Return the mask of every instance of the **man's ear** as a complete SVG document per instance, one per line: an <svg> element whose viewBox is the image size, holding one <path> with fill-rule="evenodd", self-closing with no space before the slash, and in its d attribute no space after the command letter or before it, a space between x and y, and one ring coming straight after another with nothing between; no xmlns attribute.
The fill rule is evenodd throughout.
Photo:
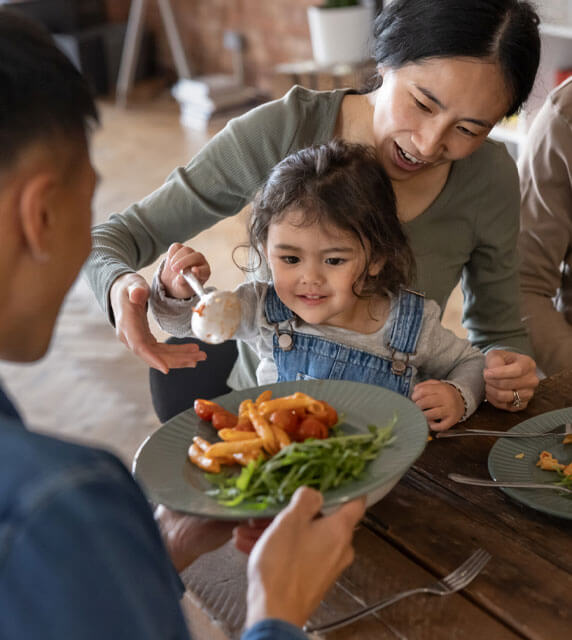
<svg viewBox="0 0 572 640"><path fill-rule="evenodd" d="M43 171L33 175L25 182L21 191L19 203L20 216L24 240L33 258L40 262L48 262L50 255L50 251L53 235L54 220L51 211L50 202L57 185L57 176L52 171Z"/></svg>

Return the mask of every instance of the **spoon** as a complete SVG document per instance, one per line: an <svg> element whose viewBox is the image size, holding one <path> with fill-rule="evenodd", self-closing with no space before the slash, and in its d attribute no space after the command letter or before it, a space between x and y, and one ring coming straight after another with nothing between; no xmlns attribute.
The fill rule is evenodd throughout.
<svg viewBox="0 0 572 640"><path fill-rule="evenodd" d="M181 274L186 281L200 298L198 304L194 307L191 322L192 330L195 336L204 342L212 344L218 344L232 338L240 323L241 317L241 311L240 300L235 293L228 291L212 291L207 293L193 273L181 270Z"/></svg>

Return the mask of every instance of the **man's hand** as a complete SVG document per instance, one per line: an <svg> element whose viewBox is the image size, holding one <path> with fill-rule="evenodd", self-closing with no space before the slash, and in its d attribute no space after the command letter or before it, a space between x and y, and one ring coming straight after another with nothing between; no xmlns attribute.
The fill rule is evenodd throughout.
<svg viewBox="0 0 572 640"><path fill-rule="evenodd" d="M423 412L428 422L430 429L436 431L443 431L448 429L457 423L463 416L465 411L465 407L463 399L459 391L453 385L437 380L430 379L416 385L412 394L411 399Z"/></svg>
<svg viewBox="0 0 572 640"><path fill-rule="evenodd" d="M116 335L125 346L149 365L166 374L172 368L195 367L197 363L206 359L206 354L199 349L198 345L193 343L179 344L170 344L158 342L151 332L149 326L146 307L150 292L148 284L143 277L135 273L128 273L117 278L112 285L110 293L110 302L113 312L115 321Z"/></svg>
<svg viewBox="0 0 572 640"><path fill-rule="evenodd" d="M200 555L214 550L226 543L231 537L233 528L238 524L232 521L212 520L190 516L173 511L160 504L155 511L155 518L172 561L177 571L180 572L194 562Z"/></svg>
<svg viewBox="0 0 572 640"><path fill-rule="evenodd" d="M331 515L319 517L324 497L317 491L304 487L296 491L289 506L277 516L254 547L248 561L247 627L265 618L278 618L299 626L305 623L339 575L353 560L352 538L354 529L364 513L365 503L362 498L346 504Z"/></svg>
<svg viewBox="0 0 572 640"><path fill-rule="evenodd" d="M484 373L486 398L493 406L513 412L525 409L532 398L539 383L539 379L536 373L536 362L527 355L501 350L492 350L487 353Z"/></svg>

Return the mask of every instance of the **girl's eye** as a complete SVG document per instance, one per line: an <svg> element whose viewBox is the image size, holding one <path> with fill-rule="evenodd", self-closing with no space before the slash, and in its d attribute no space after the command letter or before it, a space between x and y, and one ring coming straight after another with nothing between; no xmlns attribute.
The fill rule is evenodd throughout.
<svg viewBox="0 0 572 640"><path fill-rule="evenodd" d="M287 264L295 264L299 262L299 258L295 256L281 256L280 260L284 262Z"/></svg>
<svg viewBox="0 0 572 640"><path fill-rule="evenodd" d="M417 107L421 110L426 112L430 112L431 111L429 107L428 107L422 102L416 98L414 96L414 101Z"/></svg>
<svg viewBox="0 0 572 640"><path fill-rule="evenodd" d="M340 265L345 263L346 259L335 257L331 257L333 258L328 258L325 260L326 264L336 266Z"/></svg>
<svg viewBox="0 0 572 640"><path fill-rule="evenodd" d="M463 134L472 137L477 137L477 135L479 135L463 126L458 126L458 130Z"/></svg>

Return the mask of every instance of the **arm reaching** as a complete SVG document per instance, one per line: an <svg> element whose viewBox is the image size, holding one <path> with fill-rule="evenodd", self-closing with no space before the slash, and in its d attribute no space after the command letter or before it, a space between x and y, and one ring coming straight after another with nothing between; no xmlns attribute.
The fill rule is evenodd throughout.
<svg viewBox="0 0 572 640"><path fill-rule="evenodd" d="M199 349L198 345L190 343L183 345L168 344L158 342L151 332L148 324L146 307L149 296L149 287L144 278L134 273L128 273L117 278L112 286L110 294L110 302L115 320L115 328L117 337L136 355L142 359L150 366L166 374L172 368L195 367L197 363L206 359L206 354Z"/></svg>
<svg viewBox="0 0 572 640"><path fill-rule="evenodd" d="M248 627L266 618L277 618L299 626L304 624L342 571L353 562L352 538L354 529L364 513L365 503L360 499L346 504L330 516L318 517L324 500L319 492L305 487L297 490L290 504L265 531L250 555L248 566L247 623Z"/></svg>

